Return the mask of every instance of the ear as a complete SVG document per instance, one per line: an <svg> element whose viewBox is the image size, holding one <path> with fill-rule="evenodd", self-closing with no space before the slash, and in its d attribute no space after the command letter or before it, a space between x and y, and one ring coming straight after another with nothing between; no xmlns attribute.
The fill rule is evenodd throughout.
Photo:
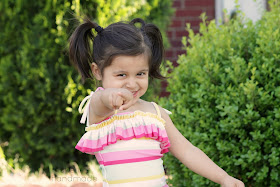
<svg viewBox="0 0 280 187"><path fill-rule="evenodd" d="M97 64L93 62L91 65L91 70L93 74L97 80L102 80L102 77L100 69L99 69Z"/></svg>

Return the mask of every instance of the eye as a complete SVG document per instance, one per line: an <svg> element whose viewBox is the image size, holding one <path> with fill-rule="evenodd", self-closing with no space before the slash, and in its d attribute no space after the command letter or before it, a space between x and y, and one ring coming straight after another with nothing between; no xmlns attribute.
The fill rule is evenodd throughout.
<svg viewBox="0 0 280 187"><path fill-rule="evenodd" d="M127 75L125 74L119 74L116 76L121 77L125 77Z"/></svg>
<svg viewBox="0 0 280 187"><path fill-rule="evenodd" d="M146 75L146 73L142 72L141 72L136 75L141 76Z"/></svg>

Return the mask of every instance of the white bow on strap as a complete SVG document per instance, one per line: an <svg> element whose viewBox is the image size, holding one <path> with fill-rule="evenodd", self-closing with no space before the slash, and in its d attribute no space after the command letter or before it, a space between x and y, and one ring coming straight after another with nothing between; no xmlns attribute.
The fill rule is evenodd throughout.
<svg viewBox="0 0 280 187"><path fill-rule="evenodd" d="M164 108L163 108L168 115L171 115L173 113L168 110Z"/></svg>
<svg viewBox="0 0 280 187"><path fill-rule="evenodd" d="M90 100L94 92L93 91L89 94L91 95L89 95L84 98L80 104L78 109L79 113L83 113L82 117L80 121L80 123L85 123L85 121L87 117L89 112L89 108ZM84 107L83 106L85 102L87 102Z"/></svg>

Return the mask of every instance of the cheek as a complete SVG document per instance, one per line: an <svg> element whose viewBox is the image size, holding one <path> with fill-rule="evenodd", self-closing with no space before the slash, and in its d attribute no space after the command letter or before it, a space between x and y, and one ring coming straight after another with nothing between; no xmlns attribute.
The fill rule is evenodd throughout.
<svg viewBox="0 0 280 187"><path fill-rule="evenodd" d="M141 84L142 84L142 87L146 89L148 88L149 80L148 79L144 79Z"/></svg>
<svg viewBox="0 0 280 187"><path fill-rule="evenodd" d="M113 77L109 77L111 78L105 79L103 80L102 83L103 88L120 88L122 87L123 83L122 81L117 80L117 78Z"/></svg>

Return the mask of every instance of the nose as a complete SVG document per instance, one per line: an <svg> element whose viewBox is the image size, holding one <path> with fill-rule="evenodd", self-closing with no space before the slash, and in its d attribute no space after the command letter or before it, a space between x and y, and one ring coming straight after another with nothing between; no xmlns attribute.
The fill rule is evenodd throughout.
<svg viewBox="0 0 280 187"><path fill-rule="evenodd" d="M127 78L126 87L131 90L136 88L137 86L137 80L134 79L136 78L130 77L128 80Z"/></svg>

